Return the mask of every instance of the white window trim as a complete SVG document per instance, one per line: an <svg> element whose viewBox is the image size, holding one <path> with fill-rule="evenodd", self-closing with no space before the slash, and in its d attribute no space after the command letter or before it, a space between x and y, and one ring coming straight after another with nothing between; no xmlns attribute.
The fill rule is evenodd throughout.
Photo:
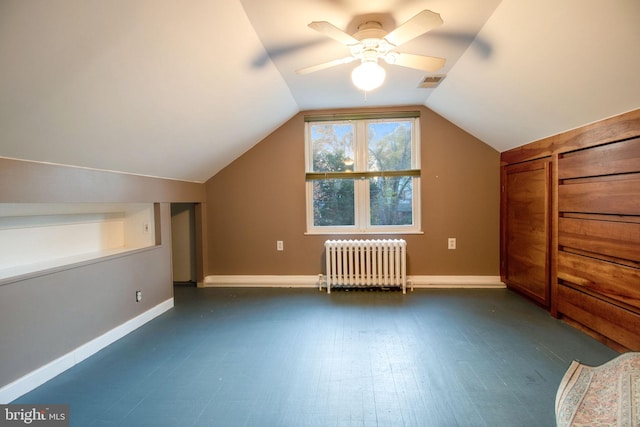
<svg viewBox="0 0 640 427"><path fill-rule="evenodd" d="M390 234L423 234L421 223L421 191L420 186L421 176L412 177L412 206L414 223L410 225L378 226L370 225L370 214L369 209L362 209L361 206L369 206L369 181L365 179L365 184L361 186L356 184L354 188L355 195L354 210L355 226L314 226L313 205L313 181L306 181L306 215L307 235L334 235L367 234L375 235ZM346 123L355 122L356 128L356 135L360 133L366 136L366 124L371 122L397 120L412 120L412 168L420 170L420 152L421 142L419 117L407 119L403 118L391 119L335 120L330 123ZM311 142L311 126L316 122L308 121L305 125L305 170L311 173L313 165ZM368 155L366 144L360 144L356 144L356 151L353 155L365 160ZM367 164L356 159L355 165Z"/></svg>

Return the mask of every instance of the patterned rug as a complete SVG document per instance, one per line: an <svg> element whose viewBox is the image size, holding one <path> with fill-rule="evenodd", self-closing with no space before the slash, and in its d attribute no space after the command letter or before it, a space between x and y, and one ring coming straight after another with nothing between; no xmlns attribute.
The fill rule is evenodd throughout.
<svg viewBox="0 0 640 427"><path fill-rule="evenodd" d="M573 361L563 378L560 384L556 397L556 419L558 427L601 426L628 427L640 427L640 352L627 352L600 366L592 367Z"/></svg>

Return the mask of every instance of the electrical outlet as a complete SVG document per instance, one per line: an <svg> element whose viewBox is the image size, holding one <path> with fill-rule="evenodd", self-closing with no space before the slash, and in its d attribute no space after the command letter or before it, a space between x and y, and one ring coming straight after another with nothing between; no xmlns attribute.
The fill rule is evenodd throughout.
<svg viewBox="0 0 640 427"><path fill-rule="evenodd" d="M452 250L456 249L457 241L456 243L456 238L448 238L448 249Z"/></svg>
<svg viewBox="0 0 640 427"><path fill-rule="evenodd" d="M137 290L135 295L136 299L136 302L140 302L142 299L142 292L139 290Z"/></svg>
<svg viewBox="0 0 640 427"><path fill-rule="evenodd" d="M279 240L276 243L276 247L277 251L283 251L284 249L284 245L283 241Z"/></svg>

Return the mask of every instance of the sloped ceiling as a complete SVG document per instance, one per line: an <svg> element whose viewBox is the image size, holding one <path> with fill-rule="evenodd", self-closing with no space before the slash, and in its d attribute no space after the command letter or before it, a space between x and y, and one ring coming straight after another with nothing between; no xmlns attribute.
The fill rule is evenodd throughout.
<svg viewBox="0 0 640 427"><path fill-rule="evenodd" d="M501 152L506 150L622 113L640 108L640 0L618 0L607 2L592 0L503 0L480 32L479 37L491 41L494 54L487 60L479 58L470 51L465 52L442 84L427 100L426 105Z"/></svg>
<svg viewBox="0 0 640 427"><path fill-rule="evenodd" d="M257 70L251 66L251 54L262 49L260 41L238 0L197 1L137 0L60 0L42 1L1 0L0 8L0 156L80 166L201 182L206 180L297 112L298 108L284 80L271 63Z"/></svg>
<svg viewBox="0 0 640 427"><path fill-rule="evenodd" d="M640 2L633 0L598 1L594 0L351 0L116 0L110 1L54 0L46 2L3 0L0 4L0 156L202 182L208 179L299 111L322 108L423 104L500 151L640 107L640 54ZM306 27L311 20L326 20L350 32L366 17L377 16L390 30L425 8L442 14L443 26L402 46L402 51L446 57L447 63L441 72L448 75L437 89L416 88L426 73L400 67L388 67L385 86L364 96L349 83L351 64L303 76L295 74L296 69L345 56L345 47Z"/></svg>
<svg viewBox="0 0 640 427"><path fill-rule="evenodd" d="M385 30L391 30L405 22L422 10L429 9L440 14L444 21L443 25L398 47L401 52L446 58L447 62L437 74L445 74L454 68L459 57L468 49L476 56L488 60L492 55L492 45L483 41L475 41L477 34L500 2L499 0L422 0L310 0L304 1L282 0L241 0L249 18L273 62L284 78L301 110L332 108L424 104L431 91L417 88L427 74L423 71L380 63L387 70L387 77L383 86L365 95L351 84L350 73L358 64L351 63L305 75L297 75L294 70L349 56L349 48L309 28L307 24L312 21L327 21L351 34L356 33L358 25L371 20L380 22ZM253 59L257 69L261 63L259 56Z"/></svg>

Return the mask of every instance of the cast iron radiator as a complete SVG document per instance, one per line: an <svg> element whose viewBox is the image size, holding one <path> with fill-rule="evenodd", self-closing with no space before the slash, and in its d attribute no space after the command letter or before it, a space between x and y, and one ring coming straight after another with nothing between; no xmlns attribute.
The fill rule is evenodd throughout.
<svg viewBox="0 0 640 427"><path fill-rule="evenodd" d="M329 240L325 241L326 273L325 280L327 291L330 294L332 286L349 287L400 287L403 293L406 293L406 241L402 239L383 239L379 240ZM323 280L320 280L319 286L322 287Z"/></svg>

